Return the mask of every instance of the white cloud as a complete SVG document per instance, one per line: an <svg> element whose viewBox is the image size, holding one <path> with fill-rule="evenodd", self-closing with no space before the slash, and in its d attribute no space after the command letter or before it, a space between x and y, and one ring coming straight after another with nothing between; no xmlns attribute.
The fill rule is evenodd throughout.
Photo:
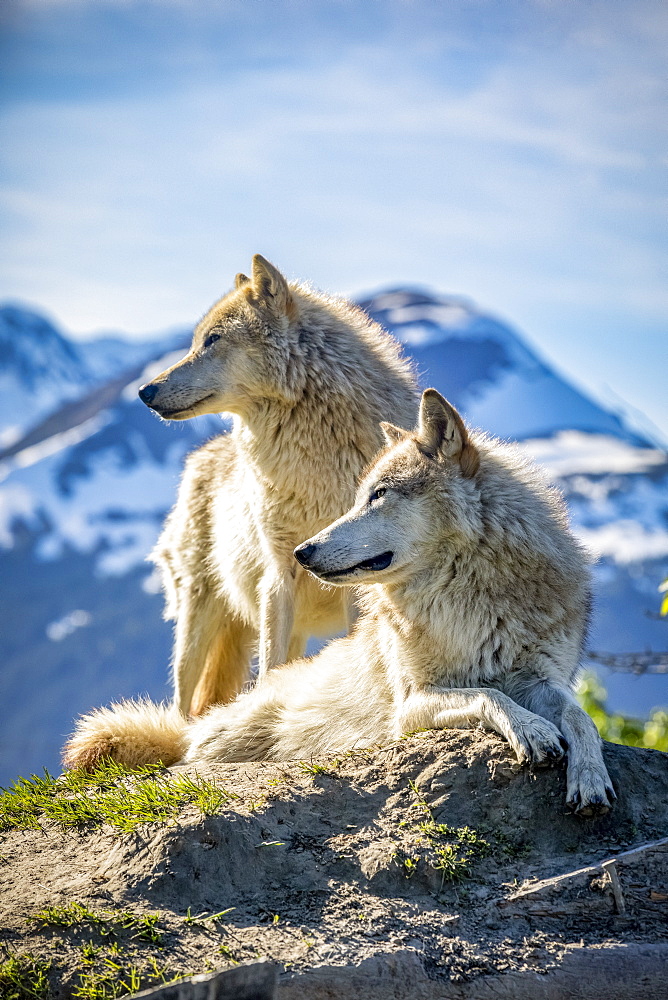
<svg viewBox="0 0 668 1000"><path fill-rule="evenodd" d="M5 116L13 175L23 178L1 192L5 214L20 221L12 233L14 263L4 284L24 284L57 271L83 276L95 269L97 279L114 285L114 273L127 289L129 272L146 286L164 258L187 257L212 276L215 256L231 251L245 232L279 232L279 244L291 249L312 237L310 222L323 220L341 261L359 240L354 226L370 227L365 244L384 243L384 256L398 274L417 240L387 242L387 235L404 227L424 244L422 259L461 239L466 256L453 270L459 281L486 269L495 285L514 277L527 257L533 270L530 296L567 294L579 300L627 294L617 281L618 261L647 276L652 244L617 235L610 221L627 230L638 211L655 211L655 196L604 180L605 171L635 172L650 155L637 145L631 149L615 134L624 131L625 109L615 127L596 128L604 96L596 88L546 87L544 101L535 96L530 107L519 100L530 88L531 72L506 69L466 95L453 96L408 75L382 79L364 72L365 50L357 50L346 65L324 67L305 88L304 77L292 70L239 77L223 94L218 86L199 86L178 94L142 99L24 106ZM603 272L600 278L563 261L567 243L575 233ZM536 265L540 251L569 265L565 276ZM645 280L635 296L646 303L663 294ZM582 168L598 175L598 192L583 190ZM36 135L48 154L48 172L36 154ZM581 104L577 120L570 114L576 98ZM585 204L588 192L597 205L594 213ZM145 316L156 306L145 295ZM182 288L192 281L186 265ZM345 264L336 271L348 283ZM116 286L109 297L122 302ZM364 274L355 283L370 283Z"/></svg>
<svg viewBox="0 0 668 1000"><path fill-rule="evenodd" d="M291 273L332 289L351 291L394 280L418 281L468 294L515 319L532 318L539 338L558 328L558 313L566 302L581 312L580 330L560 332L560 344L592 324L592 355L605 353L605 318L628 317L628 325L663 320L668 302L660 267L661 161L666 129L660 71L666 19L657 3L596 3L580 7L525 3L517 27L497 41L489 24L477 25L468 5L406 5L388 3L373 42L362 43L352 33L342 46L315 45L297 33L290 52L268 48L213 57L200 40L217 5L197 4L204 13L199 42L188 35L163 56L175 74L168 84L7 104L4 119L6 181L0 191L7 265L0 274L0 292L45 304L75 331L114 326L137 332L190 321L205 309L257 249L273 257ZM264 13L314 24L319 13L296 2ZM258 20L260 8L245 6L244 17ZM221 19L242 8L224 3ZM410 6L416 31L405 32ZM620 385L611 369L602 377Z"/></svg>

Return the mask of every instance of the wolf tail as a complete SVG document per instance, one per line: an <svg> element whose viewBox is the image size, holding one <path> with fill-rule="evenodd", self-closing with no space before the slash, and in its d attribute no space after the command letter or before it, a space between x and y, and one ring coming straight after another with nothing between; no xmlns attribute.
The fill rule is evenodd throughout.
<svg viewBox="0 0 668 1000"><path fill-rule="evenodd" d="M68 768L80 768L91 771L104 759L111 759L129 768L159 763L169 766L181 760L185 753L187 721L175 707L143 700L114 703L108 708L97 709L79 718L74 731L65 744L63 751L63 764Z"/></svg>

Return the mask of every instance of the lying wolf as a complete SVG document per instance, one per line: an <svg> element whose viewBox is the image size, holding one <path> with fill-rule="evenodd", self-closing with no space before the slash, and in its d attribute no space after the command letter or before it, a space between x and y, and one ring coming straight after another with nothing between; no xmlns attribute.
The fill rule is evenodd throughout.
<svg viewBox="0 0 668 1000"><path fill-rule="evenodd" d="M588 575L586 558L568 529L561 499L516 451L478 433L469 434L457 412L432 388L423 394L417 430L412 434L390 424L382 425L389 444L362 478L353 509L294 551L301 565L330 586L361 585L363 611L351 635L332 641L316 657L286 665L261 677L254 690L188 724L171 709L145 703L123 703L81 718L64 751L67 766L90 766L105 755L131 766L151 762L276 760L306 757L379 743L419 728L469 727L480 723L507 738L519 760L541 765L559 759L568 749L567 804L584 817L607 812L615 798L594 724L571 695L587 621Z"/></svg>
<svg viewBox="0 0 668 1000"><path fill-rule="evenodd" d="M417 386L396 342L357 307L287 282L277 269L257 254L250 278L238 274L235 289L216 304L195 329L191 350L182 360L139 389L140 398L164 419L178 420L222 411L234 414L233 432L215 438L188 457L177 501L151 557L161 569L167 597L166 617L176 619L173 661L174 701L183 714L198 714L211 704L231 701L249 678L251 656L257 649L261 676L267 669L303 655L309 635L330 635L347 628L348 601L344 592L326 586L299 566L292 556L293 548L346 511L354 498L358 475L383 443L378 421L389 418L409 428L414 425L418 401Z"/></svg>

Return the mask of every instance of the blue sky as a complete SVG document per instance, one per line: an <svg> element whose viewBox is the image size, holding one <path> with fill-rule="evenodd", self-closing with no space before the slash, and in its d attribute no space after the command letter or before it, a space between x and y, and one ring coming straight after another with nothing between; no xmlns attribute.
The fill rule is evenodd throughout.
<svg viewBox="0 0 668 1000"><path fill-rule="evenodd" d="M558 366L606 400L615 392L650 417L668 437L668 283L666 279L666 123L665 54L668 49L668 8L662 0L355 0L5 0L0 8L0 298L31 302L76 335L111 328L138 334L193 322L260 250L290 275L351 295L386 284L417 283L464 295L516 325Z"/></svg>

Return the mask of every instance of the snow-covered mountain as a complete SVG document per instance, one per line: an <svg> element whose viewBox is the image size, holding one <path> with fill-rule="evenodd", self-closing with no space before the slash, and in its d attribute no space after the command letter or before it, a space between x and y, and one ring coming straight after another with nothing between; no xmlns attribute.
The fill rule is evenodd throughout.
<svg viewBox="0 0 668 1000"><path fill-rule="evenodd" d="M465 300L435 295L427 291L391 289L360 301L360 305L375 319L405 344L408 351L418 360L423 379L428 375L437 388L447 387L451 402L466 413L472 423L500 437L521 440L531 437L550 436L562 430L577 430L587 433L607 434L637 444L645 443L616 416L579 391L537 356L515 332L497 319L481 312Z"/></svg>
<svg viewBox="0 0 668 1000"><path fill-rule="evenodd" d="M9 392L0 413L0 431L8 431L0 450L0 565L2 569L2 697L9 708L0 738L0 782L44 766L57 767L57 751L76 713L113 699L145 692L158 699L168 694L167 671L171 641L170 629L161 619L162 602L151 567L144 562L174 497L185 452L226 427L220 416L172 424L161 423L136 397L138 384L182 354L189 337L179 332L139 344L116 337L74 344L33 312L9 306L0 311L0 371ZM597 599L591 647L610 652L666 648L668 625L652 616L658 606L657 585L668 568L668 461L665 453L553 370L512 329L466 302L412 289L391 289L363 300L364 308L400 338L416 362L423 385L436 385L473 423L503 437L515 438L549 469L568 494L576 530L600 557L595 569ZM619 703L628 711L642 711L668 700L664 677L644 681L643 695L634 705L627 677L620 682Z"/></svg>
<svg viewBox="0 0 668 1000"><path fill-rule="evenodd" d="M119 336L109 335L78 343L69 340L48 320L29 309L8 303L0 308L0 452L14 446L28 430L34 430L42 418L52 416L62 404L81 399L95 388L106 384L151 360L158 351L188 342L183 331L145 340L128 340Z"/></svg>

